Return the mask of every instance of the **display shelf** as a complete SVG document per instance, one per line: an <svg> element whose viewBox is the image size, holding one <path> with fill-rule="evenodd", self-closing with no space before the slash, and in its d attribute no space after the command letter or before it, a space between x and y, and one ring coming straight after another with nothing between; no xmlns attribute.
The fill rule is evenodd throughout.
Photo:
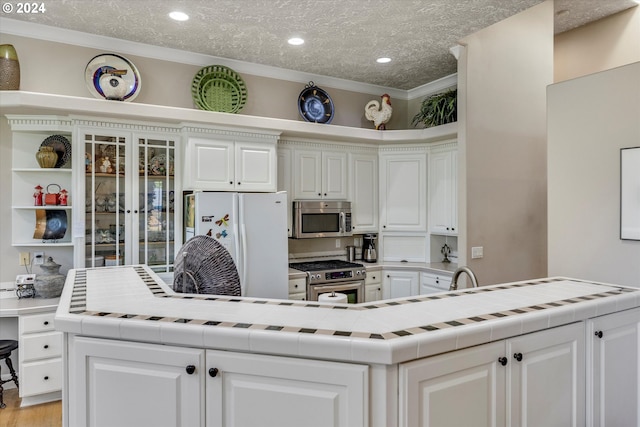
<svg viewBox="0 0 640 427"><path fill-rule="evenodd" d="M37 206L33 205L15 205L17 206L12 206L12 209L36 210L40 209L47 210L71 210L73 206L69 205L66 206L54 205Z"/></svg>

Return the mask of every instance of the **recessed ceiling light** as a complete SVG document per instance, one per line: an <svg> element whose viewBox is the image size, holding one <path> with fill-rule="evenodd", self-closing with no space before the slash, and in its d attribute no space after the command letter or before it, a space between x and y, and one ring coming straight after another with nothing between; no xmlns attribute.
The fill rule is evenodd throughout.
<svg viewBox="0 0 640 427"><path fill-rule="evenodd" d="M385 57L381 57L377 59L376 58L376 62L381 63L387 63L391 62L391 58Z"/></svg>
<svg viewBox="0 0 640 427"><path fill-rule="evenodd" d="M296 37L295 37L288 39L288 43L292 45L300 45L304 44L304 39Z"/></svg>
<svg viewBox="0 0 640 427"><path fill-rule="evenodd" d="M177 21L185 21L189 19L189 16L185 13L178 11L174 11L170 13L169 12L169 17Z"/></svg>

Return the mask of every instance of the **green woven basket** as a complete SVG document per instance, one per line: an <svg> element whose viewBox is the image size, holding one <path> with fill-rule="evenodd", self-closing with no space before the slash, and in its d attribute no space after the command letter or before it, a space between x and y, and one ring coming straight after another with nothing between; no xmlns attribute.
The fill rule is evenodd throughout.
<svg viewBox="0 0 640 427"><path fill-rule="evenodd" d="M194 78L191 86L192 96L195 104L199 109L219 112L236 113L242 109L246 103L247 97L247 90L244 82L240 75L233 70L227 67L219 65L212 65L200 69Z"/></svg>

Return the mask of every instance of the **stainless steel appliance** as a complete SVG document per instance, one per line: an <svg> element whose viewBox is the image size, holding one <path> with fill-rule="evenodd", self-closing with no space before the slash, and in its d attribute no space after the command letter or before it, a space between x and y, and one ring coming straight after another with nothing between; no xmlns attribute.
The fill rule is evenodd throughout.
<svg viewBox="0 0 640 427"><path fill-rule="evenodd" d="M377 234L366 234L363 236L363 240L362 257L363 261L368 262L377 262L377 256L376 245L375 241L377 240Z"/></svg>
<svg viewBox="0 0 640 427"><path fill-rule="evenodd" d="M351 207L351 202L343 201L295 201L293 205L293 237L297 239L308 238L341 237L352 236Z"/></svg>
<svg viewBox="0 0 640 427"><path fill-rule="evenodd" d="M317 261L294 263L288 264L291 268L302 271L307 272L307 301L317 301L320 294L333 292L346 294L349 303L359 303L364 302L364 287L366 271L362 264L338 260L324 260L322 261Z"/></svg>

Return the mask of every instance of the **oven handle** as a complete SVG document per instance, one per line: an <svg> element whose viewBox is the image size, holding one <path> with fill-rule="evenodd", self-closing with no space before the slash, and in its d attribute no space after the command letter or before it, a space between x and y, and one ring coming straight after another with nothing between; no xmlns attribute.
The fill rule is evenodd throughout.
<svg viewBox="0 0 640 427"><path fill-rule="evenodd" d="M349 282L342 282L323 285L312 285L314 289L319 292L323 292L332 291L340 292L340 290L347 290L353 288L354 285L359 286L364 285L364 281L353 281Z"/></svg>

